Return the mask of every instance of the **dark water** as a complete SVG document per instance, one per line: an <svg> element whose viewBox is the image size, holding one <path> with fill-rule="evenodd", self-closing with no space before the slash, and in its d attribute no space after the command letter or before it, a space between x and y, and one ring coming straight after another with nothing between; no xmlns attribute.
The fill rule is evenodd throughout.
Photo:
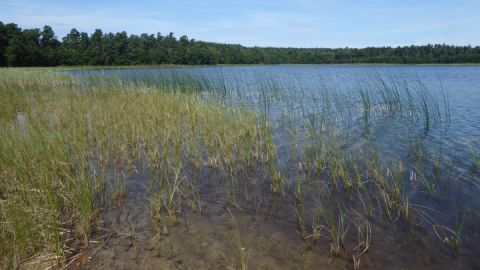
<svg viewBox="0 0 480 270"><path fill-rule="evenodd" d="M290 148L293 139L299 146L309 141L309 131L324 126L341 134L339 139L345 150L353 152L368 143L375 145L383 161L396 160L404 161L406 168L414 170L409 158L418 151L423 151L428 166L433 166L436 157L448 173L442 183L435 186L436 196L427 196L424 188L410 188L409 195L411 204L420 218L415 220L416 227L394 221L394 225L377 218L370 219L373 243L366 256L362 257L361 268L382 269L386 267L398 269L424 268L431 269L479 269L480 262L476 255L480 252L480 179L478 159L480 155L480 66L388 66L310 65L279 65L275 66L242 66L73 71L76 76L100 75L114 76L134 85L178 87L180 91L199 91L206 97L221 101L227 104L243 104L252 107L272 123L274 140L280 165L288 168L292 153ZM351 268L350 258L331 256L326 245L311 246L288 233L292 224L257 219L239 212L236 216L242 233L250 243L253 270L265 264L264 269L316 269L320 265L327 269ZM172 231L170 241L183 256L184 269L199 267L224 269L225 261L235 261L231 258L225 259L222 252L232 248L224 236L228 230L228 214L213 203L210 213L203 216L192 216L190 236L180 230ZM457 252L444 245L445 228L455 231L459 224L464 225L461 232L462 248ZM291 206L277 207L278 216L295 217ZM371 108L367 117L362 99L367 95ZM388 103L398 94L402 105ZM143 219L136 226L145 227L147 213L142 213ZM296 131L296 137L292 138L292 130ZM213 258L201 260L207 255ZM278 245L286 247L279 251ZM417 185L410 179L412 187ZM407 104L415 109L406 108Z"/></svg>

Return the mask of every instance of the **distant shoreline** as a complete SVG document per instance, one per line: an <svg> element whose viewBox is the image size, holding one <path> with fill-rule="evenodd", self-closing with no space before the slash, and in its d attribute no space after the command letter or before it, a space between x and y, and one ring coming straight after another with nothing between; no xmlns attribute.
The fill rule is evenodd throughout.
<svg viewBox="0 0 480 270"><path fill-rule="evenodd" d="M287 63L285 64L228 64L206 65L174 65L170 64L160 65L122 65L114 66L116 65L108 66L67 66L45 67L0 67L0 69L43 69L66 70L104 70L127 69L139 69L162 68L187 68L210 67L237 67L260 66L366 66L364 67L373 66L380 66L393 67L397 66L401 67L405 67L409 66L414 67L426 67L430 66L439 67L469 67L480 66L480 63L471 63L439 64L400 64L378 63L353 63L331 64L295 64Z"/></svg>

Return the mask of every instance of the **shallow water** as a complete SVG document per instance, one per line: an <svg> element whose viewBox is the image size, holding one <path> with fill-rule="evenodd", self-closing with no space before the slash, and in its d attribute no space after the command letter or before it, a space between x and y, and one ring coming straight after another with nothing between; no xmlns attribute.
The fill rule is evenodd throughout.
<svg viewBox="0 0 480 270"><path fill-rule="evenodd" d="M261 192L252 193L247 200L244 194L238 194L237 204L232 204L225 201L223 189L218 186L223 176L209 170L195 172L209 183L203 184L201 192L205 210L199 212L186 208L182 212L179 224L175 226L168 226L168 233L164 232L152 218L148 205L148 187L153 181L148 174L136 173L125 179L127 194L124 199L112 202L102 210L102 221L90 247L84 251L70 269L240 269L232 220L238 225L242 246L246 254L248 269L352 269L352 259L346 255L334 256L330 251L328 236L323 231L317 241L302 238L295 216L295 210L286 200L271 198ZM480 263L475 250L464 249L457 253L438 243L438 239L433 239L425 230L403 224L393 224L388 220L380 220L370 219L373 237L371 246L367 253L361 256L361 269L383 269L387 267L391 269L475 269ZM349 226L350 233L356 234L355 229ZM308 183L313 187L320 183ZM306 197L312 195L307 191Z"/></svg>
<svg viewBox="0 0 480 270"><path fill-rule="evenodd" d="M128 78L144 84L165 84L165 80L186 81L193 78L202 81L201 90L215 93L231 101L250 104L263 111L267 110L270 117L277 126L285 125L281 122L282 114L288 109L289 113L296 112L303 117L307 116L317 109L312 100L319 97L320 91L329 90L339 93L356 94L360 89L365 88L377 89L383 83L396 87L408 85L414 88L419 87L425 87L439 103L439 107L443 111L444 99L448 99L449 120L447 127L438 125L427 132L430 138L442 139L442 143L446 144L446 148L461 151L467 148L479 150L480 126L480 66L398 66L318 65L276 65L274 66L244 66L169 68L71 71L76 75L96 75L100 74ZM445 123L446 117L443 113L439 119ZM263 104L265 99L268 99L268 104Z"/></svg>
<svg viewBox="0 0 480 270"><path fill-rule="evenodd" d="M179 80L186 90L194 80L194 90L229 104L246 104L261 112L272 124L279 166L291 182L297 163L291 150L292 141L301 146L309 141L309 130L324 124L340 133L341 146L352 153L369 145L374 145L383 161L402 160L408 169L414 166L410 158L419 149L426 149L426 166L432 166L434 157L440 155L443 169L442 181L435 182L436 193L427 196L411 176L408 197L417 216L409 225L396 219L390 220L378 209L367 218L372 232L371 247L360 258L360 269L411 269L415 268L438 269L475 269L480 267L480 259L475 255L480 253L479 172L473 169L476 161L472 153L480 154L480 66L407 66L281 65L276 66L250 66L74 71L80 78L100 74L117 77L136 85L168 85ZM102 216L106 230L100 236L103 244L86 251L86 259L77 267L107 269L239 269L229 209L236 220L251 269L352 269L352 253L344 252L338 257L330 253L328 238L325 231L315 243L301 237L297 216L293 195L294 183L290 182L284 199L274 199L261 183L249 183L236 194L238 204L227 203L224 189L217 187L223 177L201 168L197 177L201 182L201 196L205 204L203 213L195 213L187 209L182 214L179 225L169 228L168 236L159 232L149 213L147 187L152 180L147 173L132 175L126 179L127 194L123 202L104 209ZM317 200L337 218L346 210L346 237L353 240L357 233L352 224L359 224L356 215L358 210L366 207L346 193L334 195L324 190L329 188L329 174L302 178L303 206L306 210L305 217L312 221ZM376 94L386 86L391 89L406 87L422 94L425 88L436 103L439 114L425 121L420 113L414 118L397 111L385 113L385 105ZM460 220L464 227L461 235L462 247L457 251L440 239L452 235L442 228L453 229ZM372 110L367 123L358 98L365 88L373 98ZM343 251L355 249L355 244L347 242L350 247L342 247ZM207 184L217 177L219 182L214 187ZM292 137L292 130L296 130L296 136Z"/></svg>

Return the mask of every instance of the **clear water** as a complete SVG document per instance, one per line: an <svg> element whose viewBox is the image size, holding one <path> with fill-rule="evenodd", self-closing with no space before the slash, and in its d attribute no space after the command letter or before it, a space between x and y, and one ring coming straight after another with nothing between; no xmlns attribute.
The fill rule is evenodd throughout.
<svg viewBox="0 0 480 270"><path fill-rule="evenodd" d="M440 114L431 128L426 133L423 125L417 120L417 126L397 127L398 139L405 135L406 129L416 128L418 134L414 135L442 150L444 154L456 162L456 166L467 170L472 164L472 152L480 152L480 66L421 66L327 65L275 65L273 66L243 66L125 69L73 71L75 75L106 75L129 79L137 84L154 85L168 84L172 81L181 81L188 85L193 80L202 83L195 87L205 92L212 93L228 102L247 104L253 106L261 112L266 113L273 125L280 130L293 123L303 128L314 114L316 121L322 113L320 101L321 93L328 92L330 96L339 94L339 99L353 99L339 106L355 106L359 99L358 94L361 89L373 89L373 94L385 84L389 87L402 87L406 85L412 89L426 88L436 101ZM344 128L354 129L360 125L362 112L360 108L343 108L340 113L332 103L329 113L330 122L335 122L342 127L343 132L348 133ZM389 119L383 123L377 120L373 122L377 135L388 132L385 124L396 124ZM277 143L282 144L281 135ZM391 144L388 138L384 143ZM478 183L474 184L478 188Z"/></svg>
<svg viewBox="0 0 480 270"><path fill-rule="evenodd" d="M419 215L423 216L423 226L412 231L401 225L392 227L376 220L371 220L375 243L362 263L367 268L393 267L398 269L415 267L424 268L463 269L480 267L477 255L480 250L480 199L477 194L480 190L480 166L476 157L480 156L480 66L413 66L305 65L279 65L275 66L235 66L213 67L163 68L73 71L82 78L99 75L113 76L133 85L155 86L174 85L182 91L199 91L207 98L220 99L227 107L231 104L244 104L257 110L271 122L280 165L287 166L291 159L292 129L298 133L294 140L300 145L308 141L308 130L324 125L341 133L341 142L347 151L360 148L367 142L374 143L383 160L402 160L409 167L409 158L416 149L424 147L428 151L429 164L433 164L435 157L441 156L441 163L449 172L446 182L436 186L437 196L427 196L425 190L412 188L409 195L410 201ZM407 88L413 95L414 111L403 108L390 111L381 96L385 89L401 89L395 93L404 93ZM461 238L463 247L458 254L443 246L440 232L444 226L454 230L460 220L464 227ZM260 238L271 233L266 229L273 224L244 221L258 227L253 234ZM366 123L365 110L361 102L362 93L368 93L372 102L372 109ZM217 224L225 223L225 217L214 214L206 216L209 222L199 221L206 228L210 222ZM429 96L428 121L421 109L422 103L419 97L426 92ZM299 241L286 237L278 240L288 246L300 246ZM178 245L195 246L191 238L176 241ZM344 260L333 264L326 263L326 268L338 268ZM223 240L219 231L213 238L217 244ZM294 257L292 248L282 255ZM285 225L278 225L278 232L285 230ZM240 231L248 231L250 225L246 225ZM314 264L304 269L316 269ZM302 258L295 258L295 262L301 263ZM266 252L263 256L276 256ZM79 83L89 83L83 78Z"/></svg>

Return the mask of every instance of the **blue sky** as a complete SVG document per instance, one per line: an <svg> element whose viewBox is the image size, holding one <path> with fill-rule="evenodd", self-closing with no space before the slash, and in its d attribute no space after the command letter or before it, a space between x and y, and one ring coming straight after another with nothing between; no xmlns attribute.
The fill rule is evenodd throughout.
<svg viewBox="0 0 480 270"><path fill-rule="evenodd" d="M198 0L157 1L151 0L84 0L80 1L40 0L0 0L0 21L17 23L22 28L39 28L45 25L51 25L58 36L63 37L72 27L91 33L95 28L100 28L106 32L126 31L130 34L157 33L167 34L172 31L178 36L185 34L192 38L200 40L228 43L237 43L248 46L317 47L350 47L416 45L431 43L444 43L458 45L480 45L480 0L307 0L246 0L242 1Z"/></svg>

